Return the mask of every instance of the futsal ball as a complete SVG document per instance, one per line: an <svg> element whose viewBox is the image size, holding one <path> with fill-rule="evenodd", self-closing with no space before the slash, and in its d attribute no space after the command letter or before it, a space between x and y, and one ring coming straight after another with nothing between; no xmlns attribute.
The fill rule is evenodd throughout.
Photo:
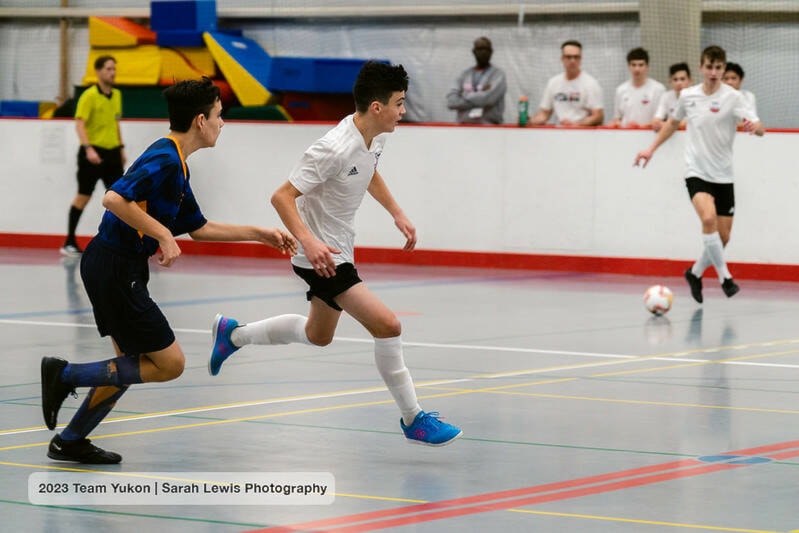
<svg viewBox="0 0 799 533"><path fill-rule="evenodd" d="M673 293L668 287L661 285L654 285L647 289L644 296L644 303L647 310L657 316L663 315L670 310L673 300Z"/></svg>

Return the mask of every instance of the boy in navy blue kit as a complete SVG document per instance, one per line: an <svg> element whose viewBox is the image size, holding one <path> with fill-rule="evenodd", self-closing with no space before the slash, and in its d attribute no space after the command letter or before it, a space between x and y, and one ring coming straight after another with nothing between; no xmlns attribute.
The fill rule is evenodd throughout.
<svg viewBox="0 0 799 533"><path fill-rule="evenodd" d="M148 258L160 250L157 263L169 268L182 253L175 236L187 233L195 240L214 241L257 241L292 255L296 252L296 240L284 230L229 224L206 220L192 192L186 158L197 150L214 146L223 126L219 90L208 78L177 83L164 91L169 111L171 134L154 142L134 163L123 177L113 184L102 200L106 209L97 234L87 247L81 259L81 274L101 336L111 336L117 356L109 360L79 364L52 357L43 357L41 367L43 416L48 429L56 428L58 412L64 400L77 387L92 387L83 403L65 429L51 440L47 455L52 459L92 464L112 464L121 462L121 455L95 447L86 437L103 419L131 384L168 381L179 377L184 369L185 357L166 318L148 293L147 284L149 277Z"/></svg>

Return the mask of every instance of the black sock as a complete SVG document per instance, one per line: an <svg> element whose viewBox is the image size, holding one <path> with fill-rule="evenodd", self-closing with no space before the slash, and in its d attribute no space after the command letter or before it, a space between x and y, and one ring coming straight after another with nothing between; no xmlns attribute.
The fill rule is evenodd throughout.
<svg viewBox="0 0 799 533"><path fill-rule="evenodd" d="M68 223L68 231L65 243L65 245L70 244L76 245L75 235L77 226L80 218L84 210L79 209L72 205L69 212Z"/></svg>

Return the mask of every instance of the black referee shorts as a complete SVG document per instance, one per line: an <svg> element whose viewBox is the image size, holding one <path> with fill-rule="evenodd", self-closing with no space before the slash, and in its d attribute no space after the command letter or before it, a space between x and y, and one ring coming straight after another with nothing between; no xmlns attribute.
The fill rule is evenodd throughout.
<svg viewBox="0 0 799 533"><path fill-rule="evenodd" d="M77 178L78 184L78 193L84 195L91 196L98 180L102 180L105 187L107 189L124 174L121 159L121 148L109 149L94 147L102 161L99 165L95 165L87 160L85 148L80 147L77 158L78 164Z"/></svg>

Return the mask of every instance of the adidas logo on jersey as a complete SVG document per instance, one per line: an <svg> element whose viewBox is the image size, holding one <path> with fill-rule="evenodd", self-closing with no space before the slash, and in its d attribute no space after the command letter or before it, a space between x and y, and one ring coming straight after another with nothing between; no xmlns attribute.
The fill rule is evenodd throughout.
<svg viewBox="0 0 799 533"><path fill-rule="evenodd" d="M358 173L358 171L356 167L354 165L349 172L348 175L349 176L357 175Z"/></svg>

